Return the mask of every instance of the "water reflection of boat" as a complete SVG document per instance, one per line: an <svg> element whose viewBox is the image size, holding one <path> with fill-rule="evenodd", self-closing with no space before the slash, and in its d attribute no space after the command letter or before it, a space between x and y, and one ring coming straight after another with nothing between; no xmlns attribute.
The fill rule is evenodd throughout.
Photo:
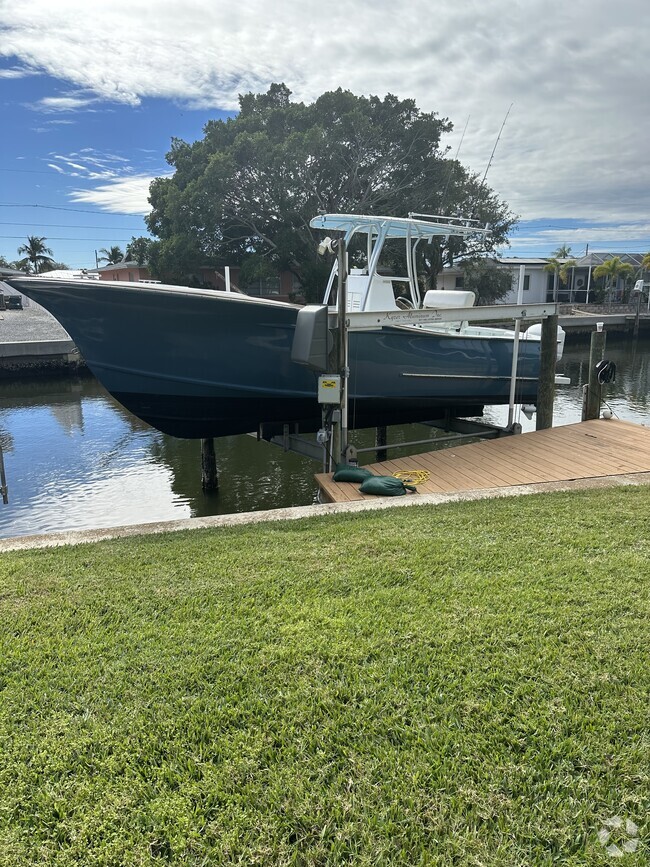
<svg viewBox="0 0 650 867"><path fill-rule="evenodd" d="M138 417L164 432L181 437L219 436L255 430L262 423L298 422L305 429L318 427L321 419L314 372L291 361L291 351L299 306L232 293L159 285L11 276L7 281L50 311L70 333L91 370L113 396ZM362 235L365 260L348 277L348 307L357 311L398 311L407 307L420 308L422 315L417 324L399 323L350 334L350 424L355 427L437 418L446 415L481 415L484 405L508 403L514 335L502 329L436 321L438 307L473 305L472 292L421 292L415 269L417 243L443 235L469 236L478 230L457 223L378 217L331 215L312 220L313 228L343 232L348 245ZM535 403L539 362L539 337L533 335L520 346L517 398L520 402ZM402 254L406 273L399 275L381 273L383 245L396 240L407 245ZM333 275L324 303L331 301Z"/></svg>

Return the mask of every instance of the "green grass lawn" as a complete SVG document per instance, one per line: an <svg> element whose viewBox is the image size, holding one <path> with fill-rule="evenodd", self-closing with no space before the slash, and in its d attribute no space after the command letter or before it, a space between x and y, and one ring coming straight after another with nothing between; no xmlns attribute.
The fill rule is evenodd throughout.
<svg viewBox="0 0 650 867"><path fill-rule="evenodd" d="M638 825L638 849L620 859L623 864L648 865L650 786L650 488L625 488L600 492L535 496L119 540L62 549L0 555L0 865L259 865L605 865L615 861L596 837L606 820L617 815ZM622 846L626 835L619 828L607 843Z"/></svg>

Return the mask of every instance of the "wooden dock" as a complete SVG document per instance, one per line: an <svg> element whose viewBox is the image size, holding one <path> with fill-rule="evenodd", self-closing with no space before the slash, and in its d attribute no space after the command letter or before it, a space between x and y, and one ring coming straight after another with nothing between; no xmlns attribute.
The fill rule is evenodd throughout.
<svg viewBox="0 0 650 867"><path fill-rule="evenodd" d="M376 475L390 475L407 472L423 472L428 478L416 486L419 493L447 493L494 488L607 477L650 472L650 428L624 421L599 419L544 430L436 450L417 455L366 465ZM358 483L334 483L331 474L317 474L316 479L324 502L346 502L378 498L360 493Z"/></svg>

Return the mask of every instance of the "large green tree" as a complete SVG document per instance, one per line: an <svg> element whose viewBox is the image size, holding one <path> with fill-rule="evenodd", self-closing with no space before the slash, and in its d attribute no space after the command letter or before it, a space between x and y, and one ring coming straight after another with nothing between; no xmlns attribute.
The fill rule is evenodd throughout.
<svg viewBox="0 0 650 867"><path fill-rule="evenodd" d="M17 263L20 268L37 274L43 271L51 269L54 263L52 256L52 250L45 245L46 237L28 236L26 244L20 246L17 251L19 256L25 256Z"/></svg>
<svg viewBox="0 0 650 867"><path fill-rule="evenodd" d="M155 244L153 240L144 236L136 237L134 236L127 246L125 254L125 260L130 261L136 261L139 266L149 265L152 254L152 249Z"/></svg>
<svg viewBox="0 0 650 867"><path fill-rule="evenodd" d="M191 144L174 138L167 160L174 169L172 177L155 179L151 186L149 229L161 242L156 251L156 270L167 278L183 279L202 265L241 264L250 256L263 257L276 269L289 269L299 278L309 299L321 294L329 264L317 255L316 235L309 227L309 220L319 212L367 213L406 216L409 212L462 214L489 225L493 231L487 241L461 242L454 238L421 247L420 254L431 283L442 266L482 251L489 252L503 244L515 218L493 192L440 148L440 137L453 128L448 120L420 111L413 100L400 100L393 95L360 97L342 89L325 93L311 104L292 102L285 84L273 84L267 93L240 96L240 113L233 119L208 122L203 139Z"/></svg>
<svg viewBox="0 0 650 867"><path fill-rule="evenodd" d="M483 257L467 258L459 264L463 272L463 289L475 291L477 298L477 304L482 305L492 304L500 300L508 294L513 288L513 272L508 268L500 267L495 260Z"/></svg>

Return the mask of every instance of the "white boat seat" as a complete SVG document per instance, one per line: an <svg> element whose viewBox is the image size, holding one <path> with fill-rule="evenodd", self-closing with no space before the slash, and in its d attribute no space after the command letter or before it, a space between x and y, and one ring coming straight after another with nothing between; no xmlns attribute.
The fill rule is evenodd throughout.
<svg viewBox="0 0 650 867"><path fill-rule="evenodd" d="M428 290L425 295L423 304L423 308L461 307L473 307L475 303L476 297L474 292L466 290Z"/></svg>

